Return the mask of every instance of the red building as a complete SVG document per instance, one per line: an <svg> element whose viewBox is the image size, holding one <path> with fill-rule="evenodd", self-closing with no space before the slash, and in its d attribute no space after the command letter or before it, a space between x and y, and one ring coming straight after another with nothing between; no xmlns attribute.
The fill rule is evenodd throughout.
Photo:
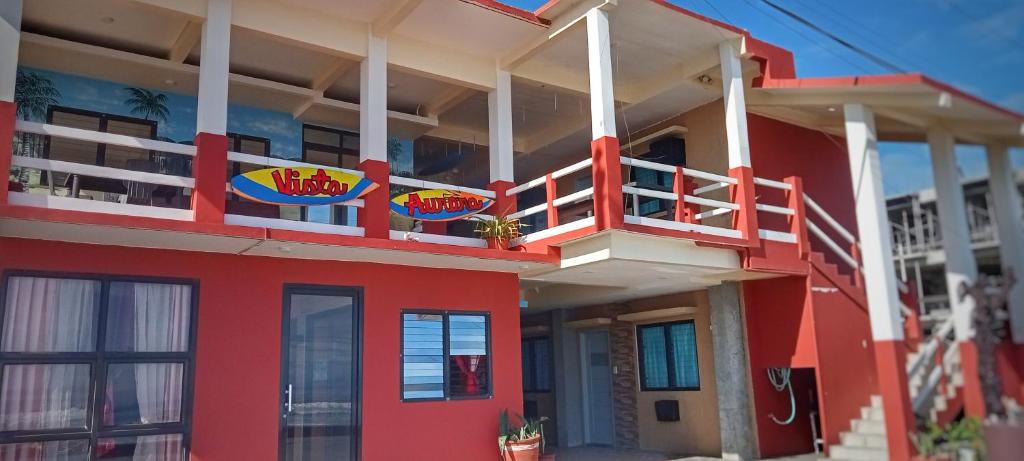
<svg viewBox="0 0 1024 461"><path fill-rule="evenodd" d="M878 141L929 142L934 163L950 285L977 278L969 243L952 237L966 220L952 156L954 143L985 144L994 178L1010 178L1007 148L1024 144L1024 117L919 74L801 80L790 53L735 28L661 1L552 1L534 13L487 1L13 0L0 7L0 146L0 170L9 170L8 187L0 189L0 267L4 308L0 332L0 460L494 460L499 411L546 417L547 444L562 450L587 445L751 459L824 451L834 459L910 459L913 420L984 414L969 323L971 300L953 302L954 322L925 336L895 275L877 149ZM999 356L1007 397L1022 399L1024 292L1009 295L1014 339ZM521 220L522 235L497 248L475 233L478 222L497 215ZM992 182L997 216L1021 205L1017 189ZM1003 262L1017 268L1024 259L1018 239L1001 239ZM1020 219L1002 219L1009 235L1022 233Z"/></svg>

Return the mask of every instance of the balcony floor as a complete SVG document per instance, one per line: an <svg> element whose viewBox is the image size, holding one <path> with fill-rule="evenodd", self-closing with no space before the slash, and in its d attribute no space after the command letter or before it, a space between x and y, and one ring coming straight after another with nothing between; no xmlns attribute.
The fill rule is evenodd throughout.
<svg viewBox="0 0 1024 461"><path fill-rule="evenodd" d="M717 461L721 458L699 457L688 457L678 458L668 454L641 450L628 450L598 447L577 447L551 450L555 453L557 461ZM810 454L779 458L773 458L763 461L813 461L825 458L823 454Z"/></svg>

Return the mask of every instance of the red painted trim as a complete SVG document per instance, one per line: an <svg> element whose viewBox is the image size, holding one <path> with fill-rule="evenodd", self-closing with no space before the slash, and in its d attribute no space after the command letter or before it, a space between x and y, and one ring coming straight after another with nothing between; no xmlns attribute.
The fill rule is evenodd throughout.
<svg viewBox="0 0 1024 461"><path fill-rule="evenodd" d="M0 205L6 204L8 197L8 190L12 185L9 181L13 151L12 147L17 116L15 103L8 101L0 101L0 172L5 173L0 181Z"/></svg>
<svg viewBox="0 0 1024 461"><path fill-rule="evenodd" d="M375 160L365 160L358 165L358 169L364 173L366 178L377 184L377 188L363 196L364 206L357 211L358 225L364 228L365 236L369 238L389 239L390 223L390 169L387 162Z"/></svg>
<svg viewBox="0 0 1024 461"><path fill-rule="evenodd" d="M789 217L790 225L790 232L796 235L798 251L801 259L808 259L810 251L810 243L807 225L807 217L804 199L803 184L802 178L795 176L788 176L783 181L792 187L787 193L787 207L793 209L795 213Z"/></svg>
<svg viewBox="0 0 1024 461"><path fill-rule="evenodd" d="M742 249L746 244L745 239L739 239L686 231L682 231L638 224L625 223L622 229L627 231L660 236L692 240L699 246L703 246L736 250Z"/></svg>
<svg viewBox="0 0 1024 461"><path fill-rule="evenodd" d="M849 277L838 272L836 266L825 261L824 256L820 253L812 252L809 257L812 267L819 273L826 278L845 295L851 299L867 314L868 312L868 306L865 293L861 290L857 290L853 285Z"/></svg>
<svg viewBox="0 0 1024 461"><path fill-rule="evenodd" d="M886 341L875 341L874 344L880 391L883 401L884 414L890 461L908 461L917 453L909 437L916 430L906 373L906 350L903 341L888 340Z"/></svg>
<svg viewBox="0 0 1024 461"><path fill-rule="evenodd" d="M559 225L559 214L557 208L553 202L557 197L557 184L551 173L545 175L545 187L547 210L546 208L547 226L549 228Z"/></svg>
<svg viewBox="0 0 1024 461"><path fill-rule="evenodd" d="M228 140L227 136L208 133L198 133L193 140L197 150L196 156L193 161L193 170L196 186L192 194L192 208L194 212L194 221L201 223L224 223L226 193L225 188L227 180L227 152Z"/></svg>
<svg viewBox="0 0 1024 461"><path fill-rule="evenodd" d="M756 205L755 186L753 180L754 176L750 167L736 167L729 170L729 176L737 180L737 184L730 187L732 202L738 204L740 208L737 212L733 213L733 228L741 231L751 248L756 248L760 246L760 241Z"/></svg>
<svg viewBox="0 0 1024 461"><path fill-rule="evenodd" d="M696 204L686 202L685 195L693 195L697 186L696 182L684 175L683 166L677 166L674 178L674 192L676 195L676 203L674 219L679 222L683 222L693 224L698 224L697 216L700 212L700 206Z"/></svg>
<svg viewBox="0 0 1024 461"><path fill-rule="evenodd" d="M962 391L964 406L964 414L969 417L972 417L984 420L987 414L979 375L978 358L978 349L973 341L959 341L962 374L964 383Z"/></svg>
<svg viewBox="0 0 1024 461"><path fill-rule="evenodd" d="M495 202L493 208L493 215L504 216L518 211L517 206L517 196L513 195L509 196L507 191L516 185L512 182L508 181L496 181L488 184L487 189L495 192Z"/></svg>
<svg viewBox="0 0 1024 461"><path fill-rule="evenodd" d="M720 28L728 30L746 37L750 36L749 32L741 28L703 15L697 13L674 4L666 0L649 0L652 2L667 8L673 11L677 12Z"/></svg>
<svg viewBox="0 0 1024 461"><path fill-rule="evenodd" d="M622 228L623 224L624 209L622 187L622 172L619 141L616 137L606 136L592 141L591 145L592 159L592 176L594 192L594 208L595 222L599 230Z"/></svg>
<svg viewBox="0 0 1024 461"><path fill-rule="evenodd" d="M461 0L462 2L475 5L509 16L544 27L549 26L549 21L539 17L537 13L518 8L495 0Z"/></svg>

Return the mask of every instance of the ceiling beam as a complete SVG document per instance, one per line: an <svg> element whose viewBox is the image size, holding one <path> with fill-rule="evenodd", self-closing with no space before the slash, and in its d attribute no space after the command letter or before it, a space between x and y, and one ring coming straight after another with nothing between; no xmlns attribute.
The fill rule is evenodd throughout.
<svg viewBox="0 0 1024 461"><path fill-rule="evenodd" d="M176 40L171 46L166 59L176 63L183 63L190 53L201 40L203 24L198 21L188 20Z"/></svg>
<svg viewBox="0 0 1024 461"><path fill-rule="evenodd" d="M521 47L506 54L499 59L499 66L504 70L513 70L545 49L555 37L582 21L588 11L595 8L608 9L617 5L617 0L587 0L579 3L564 13L553 19L550 25L545 32Z"/></svg>
<svg viewBox="0 0 1024 461"><path fill-rule="evenodd" d="M387 36L407 18L422 2L422 0L401 0L389 10L374 20L371 29L373 34L379 36Z"/></svg>
<svg viewBox="0 0 1024 461"><path fill-rule="evenodd" d="M752 90L749 95L747 104L753 106L839 106L850 103L864 104L873 108L879 107L924 109L937 108L951 108L953 99L949 93L893 94L853 92L833 92L827 93L785 91L777 92L770 90Z"/></svg>
<svg viewBox="0 0 1024 461"><path fill-rule="evenodd" d="M560 121L551 125L547 128L536 133L525 140L522 152L528 154L547 146L557 141L581 130L590 125L590 113L588 109L583 115L570 118L564 118Z"/></svg>
<svg viewBox="0 0 1024 461"><path fill-rule="evenodd" d="M700 75L709 74L717 84L713 88L720 88L720 78L710 74L714 69L720 65L720 59L717 48L713 48L701 53L694 58L681 62L665 72L660 72L648 79L624 86L616 92L617 99L634 104L650 99L686 82L695 82Z"/></svg>
<svg viewBox="0 0 1024 461"><path fill-rule="evenodd" d="M476 90L464 87L454 86L437 95L434 99L425 104L424 111L428 116L437 117L473 96Z"/></svg>
<svg viewBox="0 0 1024 461"><path fill-rule="evenodd" d="M359 62L341 58L336 58L311 78L310 88L321 93L325 91L339 79L358 66Z"/></svg>

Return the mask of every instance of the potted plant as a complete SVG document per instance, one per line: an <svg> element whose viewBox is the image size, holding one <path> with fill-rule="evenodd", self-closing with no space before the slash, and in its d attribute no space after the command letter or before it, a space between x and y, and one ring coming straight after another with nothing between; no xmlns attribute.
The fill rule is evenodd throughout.
<svg viewBox="0 0 1024 461"><path fill-rule="evenodd" d="M964 418L946 425L941 426L933 422L928 422L927 426L923 432L912 435L912 440L918 452L915 461L969 461L981 458L986 453L981 421L973 418Z"/></svg>
<svg viewBox="0 0 1024 461"><path fill-rule="evenodd" d="M1005 276L1001 285L996 277L980 275L974 285L963 283L960 287L960 300L970 296L975 299L975 308L972 314L972 323L975 330L973 340L977 350L979 376L987 417L983 425L987 459L991 461L1020 460L1020 453L1024 452L1024 425L1017 414L1009 414L1003 400L1002 382L998 373L996 359L998 346L1005 334L1006 328L1006 307L1008 294L1016 281L1013 269L1008 267L1004 272Z"/></svg>
<svg viewBox="0 0 1024 461"><path fill-rule="evenodd" d="M510 218L506 215L497 215L492 218L476 218L476 227L475 232L488 242L488 248L495 249L507 249L511 240L521 236L520 229L525 225L515 218Z"/></svg>
<svg viewBox="0 0 1024 461"><path fill-rule="evenodd" d="M499 434L498 439L499 451L504 461L538 461L540 455L544 448L543 423L547 418L534 419L528 420L519 415L515 415L520 424L513 425L510 420L508 410L503 410L499 416Z"/></svg>

